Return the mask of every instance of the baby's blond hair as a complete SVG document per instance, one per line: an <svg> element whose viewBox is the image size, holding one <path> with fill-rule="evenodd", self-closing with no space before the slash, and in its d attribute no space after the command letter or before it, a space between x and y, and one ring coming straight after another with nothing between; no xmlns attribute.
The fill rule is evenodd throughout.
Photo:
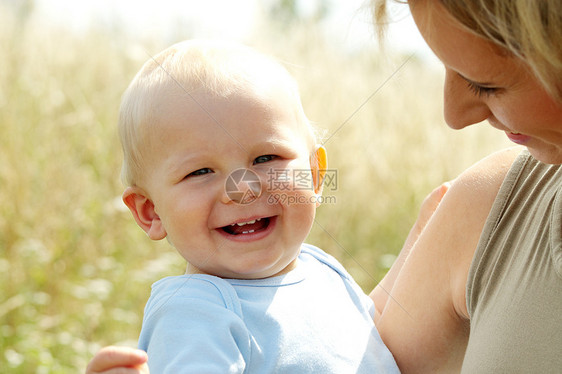
<svg viewBox="0 0 562 374"><path fill-rule="evenodd" d="M137 185L142 176L142 172L146 165L145 154L152 138L157 130L157 124L165 114L159 108L164 102L178 97L193 98L192 94L207 93L221 97L227 97L234 93L248 90L248 86L258 90L265 85L276 84L284 84L294 96L296 108L308 124L300 100L297 83L284 67L271 57L262 54L249 47L234 43L215 41L189 40L171 46L146 62L134 78L124 94L120 109L118 126L124 157L122 172L123 182L129 186Z"/></svg>

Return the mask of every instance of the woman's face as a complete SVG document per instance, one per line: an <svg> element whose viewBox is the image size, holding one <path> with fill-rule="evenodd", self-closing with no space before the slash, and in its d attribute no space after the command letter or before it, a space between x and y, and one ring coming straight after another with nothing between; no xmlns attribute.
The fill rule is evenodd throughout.
<svg viewBox="0 0 562 374"><path fill-rule="evenodd" d="M508 138L515 143L526 146L534 157L546 163L562 164L562 104L549 95L527 66L519 59L505 53L488 41L469 32L445 10L439 1L417 0L410 2L410 8L414 19L424 39L436 55L444 64L446 71L444 94L445 120L451 128L458 129L487 120L494 127L505 132Z"/></svg>

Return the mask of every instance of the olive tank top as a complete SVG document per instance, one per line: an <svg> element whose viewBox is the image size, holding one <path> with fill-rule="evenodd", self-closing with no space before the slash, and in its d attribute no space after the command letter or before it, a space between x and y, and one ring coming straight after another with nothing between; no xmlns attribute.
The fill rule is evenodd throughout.
<svg viewBox="0 0 562 374"><path fill-rule="evenodd" d="M487 220L470 268L466 290L468 312L470 316L470 333L468 345L461 373L562 373L562 165L546 165L536 160L525 150L517 158L507 175L500 189Z"/></svg>

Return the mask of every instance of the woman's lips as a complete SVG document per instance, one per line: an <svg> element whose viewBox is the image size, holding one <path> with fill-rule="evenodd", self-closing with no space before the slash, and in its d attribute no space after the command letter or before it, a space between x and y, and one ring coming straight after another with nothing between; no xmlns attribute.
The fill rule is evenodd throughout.
<svg viewBox="0 0 562 374"><path fill-rule="evenodd" d="M531 138L530 136L525 135L506 131L506 134L509 139L513 142L520 145L524 145L528 143Z"/></svg>

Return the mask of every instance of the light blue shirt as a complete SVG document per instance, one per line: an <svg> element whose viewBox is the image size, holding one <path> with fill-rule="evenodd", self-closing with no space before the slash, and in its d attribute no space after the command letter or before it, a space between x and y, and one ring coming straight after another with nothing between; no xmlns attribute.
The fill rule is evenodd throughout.
<svg viewBox="0 0 562 374"><path fill-rule="evenodd" d="M281 276L257 280L223 279L208 275L187 275L164 278L153 285L151 296L146 306L142 329L139 340L139 347L148 353L151 374L206 373L285 373L289 374L308 373L336 374L357 373L399 373L393 357L382 341L373 323L374 304L335 259L316 247L304 244L295 269Z"/></svg>

